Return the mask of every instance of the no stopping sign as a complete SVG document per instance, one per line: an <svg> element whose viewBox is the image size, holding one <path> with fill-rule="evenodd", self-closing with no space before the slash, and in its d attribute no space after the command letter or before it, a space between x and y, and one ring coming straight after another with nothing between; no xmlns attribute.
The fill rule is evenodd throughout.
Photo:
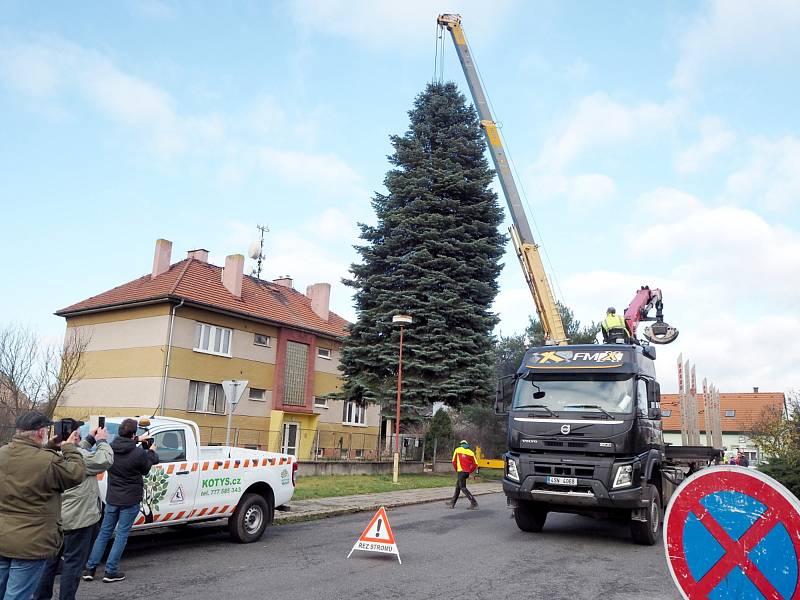
<svg viewBox="0 0 800 600"><path fill-rule="evenodd" d="M800 600L800 501L780 483L757 471L733 466L719 466L701 470L683 482L670 501L665 518L664 546L670 573L684 598L721 600L738 599Z"/></svg>

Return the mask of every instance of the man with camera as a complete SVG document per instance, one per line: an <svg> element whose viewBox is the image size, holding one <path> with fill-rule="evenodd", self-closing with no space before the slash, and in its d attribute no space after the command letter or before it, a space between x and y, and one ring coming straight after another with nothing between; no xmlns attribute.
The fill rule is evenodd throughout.
<svg viewBox="0 0 800 600"><path fill-rule="evenodd" d="M103 581L109 583L124 580L125 576L119 569L119 563L125 548L130 531L139 512L144 489L143 476L148 474L152 466L159 463L159 458L155 451L156 447L149 436L137 437L138 422L133 419L125 419L120 425L116 436L111 445L114 455L114 463L109 470L108 485L105 510L100 533L95 542L83 573L83 581L92 581L95 577L97 567L101 561L109 540L114 536L114 541L105 566Z"/></svg>
<svg viewBox="0 0 800 600"><path fill-rule="evenodd" d="M62 505L62 518L64 533L64 540L62 551L50 558L47 562L34 600L50 600L53 593L53 587L57 569L63 554L63 564L60 577L59 600L74 600L81 579L82 571L91 549L96 526L101 518L99 490L96 475L104 472L113 464L114 454L108 442L108 433L104 427L99 427L92 430L86 438L80 441L79 449L84 458L86 469L86 477L80 485L66 491L63 496ZM83 422L72 422L79 427Z"/></svg>
<svg viewBox="0 0 800 600"><path fill-rule="evenodd" d="M79 438L77 431L72 432L62 444L59 438L50 439L50 447L60 443L60 451L43 447L48 440L49 427L54 424L42 414L34 411L29 411L17 417L15 433L11 442L0 449L0 600L29 600L37 588L46 560L58 551L62 543L61 511L62 493L68 489L78 485L86 478L84 460L76 445Z"/></svg>

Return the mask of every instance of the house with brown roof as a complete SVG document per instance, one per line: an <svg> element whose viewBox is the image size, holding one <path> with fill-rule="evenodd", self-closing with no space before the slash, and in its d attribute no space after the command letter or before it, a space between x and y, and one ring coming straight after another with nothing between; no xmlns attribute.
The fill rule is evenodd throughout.
<svg viewBox="0 0 800 600"><path fill-rule="evenodd" d="M244 256L228 255L223 268L209 263L207 249L191 250L185 259L171 264L172 242L157 240L151 273L55 312L66 319L68 335L78 335L87 340L84 374L58 406L57 415L86 419L91 415L165 415L197 421L205 444L225 443L227 409L221 382L229 379L248 380L248 386L234 412L232 441L237 445L293 453L302 458L321 456L372 458L378 447L379 409L333 399L329 396L340 388L338 364L347 321L329 309L330 283L309 285L305 294L293 289L291 278L283 277L270 282L243 274Z"/></svg>
<svg viewBox="0 0 800 600"><path fill-rule="evenodd" d="M759 464L764 458L760 450L748 436L754 423L769 406L785 412L785 398L782 392L759 392L757 387L752 393L720 393L720 415L723 445L726 460L740 452L746 454L751 465ZM678 394L662 394L661 404L662 422L665 442L681 446L681 408ZM704 397L702 393L697 393L698 423L701 444L708 445L705 424Z"/></svg>

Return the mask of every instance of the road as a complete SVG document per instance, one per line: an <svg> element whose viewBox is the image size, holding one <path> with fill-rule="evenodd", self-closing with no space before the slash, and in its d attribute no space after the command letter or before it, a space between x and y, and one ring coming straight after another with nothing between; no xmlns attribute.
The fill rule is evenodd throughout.
<svg viewBox="0 0 800 600"><path fill-rule="evenodd" d="M120 567L128 576L127 581L108 585L99 581L82 583L77 596L88 600L121 596L131 598L243 600L253 598L274 598L284 600L333 599L371 600L449 598L482 599L521 598L632 600L675 600L680 598L668 574L662 546L644 547L630 543L627 526L578 516L551 514L542 534L527 534L517 529L501 493L481 497L480 511L466 511L467 502L451 511L442 502L392 509L388 513L403 563L392 556L357 552L348 560L349 551L372 515L363 513L322 520L271 527L259 543L244 545L229 543L226 531L205 527L132 537Z"/></svg>

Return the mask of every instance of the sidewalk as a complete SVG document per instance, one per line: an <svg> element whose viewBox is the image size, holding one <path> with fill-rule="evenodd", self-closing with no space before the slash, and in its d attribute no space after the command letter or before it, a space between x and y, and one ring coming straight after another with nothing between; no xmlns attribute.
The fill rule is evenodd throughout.
<svg viewBox="0 0 800 600"><path fill-rule="evenodd" d="M337 497L293 501L289 503L290 511L275 511L275 524L279 524L312 520L359 512L376 510L382 506L387 508L447 500L452 497L454 486L429 488ZM502 492L502 484L498 481L469 485L468 487L472 494L476 496ZM468 502L463 496L460 501L466 506Z"/></svg>

